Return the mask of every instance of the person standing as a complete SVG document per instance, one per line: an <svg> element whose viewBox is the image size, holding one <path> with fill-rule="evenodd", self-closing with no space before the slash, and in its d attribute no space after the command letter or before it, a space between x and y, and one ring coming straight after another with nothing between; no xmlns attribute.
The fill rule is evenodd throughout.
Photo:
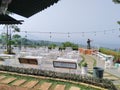
<svg viewBox="0 0 120 90"><path fill-rule="evenodd" d="M89 38L87 41L87 49L91 49L91 44L90 46L91 40Z"/></svg>

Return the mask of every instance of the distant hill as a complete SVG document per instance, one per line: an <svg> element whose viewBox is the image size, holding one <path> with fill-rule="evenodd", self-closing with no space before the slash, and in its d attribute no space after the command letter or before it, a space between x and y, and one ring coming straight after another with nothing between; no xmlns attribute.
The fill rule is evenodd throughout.
<svg viewBox="0 0 120 90"><path fill-rule="evenodd" d="M24 39L23 37L22 44L25 45L31 45L44 46L49 46L49 45L54 43L55 44L58 46L59 46L63 43L59 42L55 42L42 40L36 40Z"/></svg>

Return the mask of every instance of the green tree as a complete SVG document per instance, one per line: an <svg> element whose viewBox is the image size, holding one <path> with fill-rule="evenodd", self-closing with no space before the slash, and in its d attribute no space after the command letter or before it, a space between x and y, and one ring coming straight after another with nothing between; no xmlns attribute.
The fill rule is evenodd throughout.
<svg viewBox="0 0 120 90"><path fill-rule="evenodd" d="M7 38L6 35L7 37L6 33L2 33L0 39L1 39L1 43L3 46L4 47L6 45L7 41L6 42Z"/></svg>
<svg viewBox="0 0 120 90"><path fill-rule="evenodd" d="M54 49L57 45L53 43L48 46L50 49Z"/></svg>
<svg viewBox="0 0 120 90"><path fill-rule="evenodd" d="M12 34L15 32L20 32L20 28L18 26L14 25L5 25L4 29L6 26L7 30L7 33L5 35L6 39L7 49L6 53L8 54L12 54L12 50L11 45L15 42L13 41L12 40Z"/></svg>
<svg viewBox="0 0 120 90"><path fill-rule="evenodd" d="M5 36L6 38L7 49L6 53L11 54L12 54L11 44L14 42L11 40L11 30L13 30L13 32L20 32L20 28L18 26L14 25L6 25L3 27L7 29L7 32ZM2 12L4 14L10 15L11 13L11 15L14 14L8 11L6 9L5 12L6 13Z"/></svg>
<svg viewBox="0 0 120 90"><path fill-rule="evenodd" d="M62 43L63 47L72 47L73 44L70 42L66 42Z"/></svg>
<svg viewBox="0 0 120 90"><path fill-rule="evenodd" d="M62 48L71 47L72 47L73 50L78 50L78 45L70 42L65 42L63 43L62 44Z"/></svg>
<svg viewBox="0 0 120 90"><path fill-rule="evenodd" d="M114 3L119 4L120 2L120 0L113 0Z"/></svg>
<svg viewBox="0 0 120 90"><path fill-rule="evenodd" d="M21 46L21 36L18 34L14 34L12 37L12 41L15 43L13 45L17 46Z"/></svg>
<svg viewBox="0 0 120 90"><path fill-rule="evenodd" d="M120 21L118 21L117 22L120 26Z"/></svg>
<svg viewBox="0 0 120 90"><path fill-rule="evenodd" d="M116 4L120 4L120 0L114 0L112 1ZM120 25L120 21L116 22Z"/></svg>

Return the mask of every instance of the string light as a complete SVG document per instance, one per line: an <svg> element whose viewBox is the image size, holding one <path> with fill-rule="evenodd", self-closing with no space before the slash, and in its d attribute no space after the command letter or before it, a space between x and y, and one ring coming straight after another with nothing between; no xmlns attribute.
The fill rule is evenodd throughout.
<svg viewBox="0 0 120 90"><path fill-rule="evenodd" d="M70 37L70 33L68 31L68 39Z"/></svg>
<svg viewBox="0 0 120 90"><path fill-rule="evenodd" d="M95 37L96 36L96 32L94 32Z"/></svg>
<svg viewBox="0 0 120 90"><path fill-rule="evenodd" d="M82 36L84 37L84 32L82 32Z"/></svg>
<svg viewBox="0 0 120 90"><path fill-rule="evenodd" d="M41 33L46 34L51 34L49 35L54 34L67 34L70 38L70 34L82 34L83 37L85 35L83 34L89 33L93 33L95 35L98 33L104 32L102 33L106 34L106 32L110 32L111 30L113 32L117 29L112 29L110 30L97 31L85 32L67 32L69 33L63 32L41 32L35 31L37 32L32 31L28 31L26 32L28 33L39 33L43 34ZM22 31L20 32L25 32L27 31ZM119 30L120 32L120 27Z"/></svg>
<svg viewBox="0 0 120 90"><path fill-rule="evenodd" d="M25 31L26 35L25 34L25 38L27 38L27 31Z"/></svg>
<svg viewBox="0 0 120 90"><path fill-rule="evenodd" d="M50 40L52 38L51 31L50 33Z"/></svg>

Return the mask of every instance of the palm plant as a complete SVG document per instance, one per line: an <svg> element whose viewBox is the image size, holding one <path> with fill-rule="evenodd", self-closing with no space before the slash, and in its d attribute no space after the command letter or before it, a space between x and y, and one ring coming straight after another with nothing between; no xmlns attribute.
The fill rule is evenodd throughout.
<svg viewBox="0 0 120 90"><path fill-rule="evenodd" d="M20 32L20 28L19 28L15 25L8 25L10 26L6 25L5 25L4 29L6 27L7 28L7 32L4 37L6 37L7 49L6 53L9 54L13 54L11 46L13 42L12 37L12 32ZM8 30L9 27L9 32ZM11 30L12 30L12 31L11 32Z"/></svg>

